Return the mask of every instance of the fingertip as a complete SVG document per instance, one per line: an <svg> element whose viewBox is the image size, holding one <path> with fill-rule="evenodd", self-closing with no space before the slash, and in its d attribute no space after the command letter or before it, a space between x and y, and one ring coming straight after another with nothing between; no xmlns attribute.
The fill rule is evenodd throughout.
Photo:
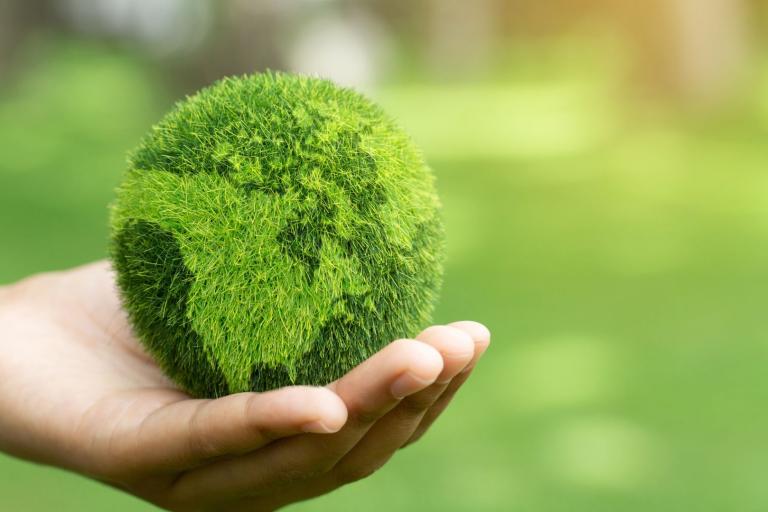
<svg viewBox="0 0 768 512"><path fill-rule="evenodd" d="M435 348L441 355L443 359L443 369L436 383L446 384L456 375L471 362L476 352L476 344L470 335L465 331L452 326L436 325L427 328L418 335L417 339Z"/></svg>
<svg viewBox="0 0 768 512"><path fill-rule="evenodd" d="M318 418L307 422L302 425L301 430L307 433L329 434L339 432L347 422L347 413L346 408L333 410L328 409L318 414Z"/></svg>
<svg viewBox="0 0 768 512"><path fill-rule="evenodd" d="M490 330L484 325L475 321L458 321L448 324L449 326L460 330L469 335L476 344L486 347L490 344L491 338Z"/></svg>
<svg viewBox="0 0 768 512"><path fill-rule="evenodd" d="M429 345L418 340L404 339L393 342L394 348L399 351L399 355L405 360L402 371L390 386L390 392L395 398L400 399L426 388L436 381L443 369L444 364L442 355L435 349Z"/></svg>
<svg viewBox="0 0 768 512"><path fill-rule="evenodd" d="M409 373L424 381L434 381L443 369L444 361L439 351L430 345L415 339L402 339L394 342L402 357L407 361L404 367L404 373Z"/></svg>
<svg viewBox="0 0 768 512"><path fill-rule="evenodd" d="M421 341L430 345L441 353L443 357L450 359L470 359L474 352L474 341L470 334L463 330L450 325L434 325L424 330L417 336L417 340Z"/></svg>
<svg viewBox="0 0 768 512"><path fill-rule="evenodd" d="M323 423L329 433L337 432L346 424L348 417L348 411L345 403L337 394L325 388L318 388L325 397L326 402L324 408Z"/></svg>
<svg viewBox="0 0 768 512"><path fill-rule="evenodd" d="M304 396L305 403L307 407L316 418L305 423L303 430L307 432L324 433L331 433L336 432L342 428L347 421L348 413L347 408L343 400L334 392L324 387L302 386L295 386Z"/></svg>
<svg viewBox="0 0 768 512"><path fill-rule="evenodd" d="M251 406L250 413L251 421L264 425L271 425L279 430L284 429L318 433L330 433L340 430L347 421L347 410L345 404L337 394L330 390L322 387L304 386L299 385L281 388L261 393L253 393L250 402ZM282 425L279 429L276 425Z"/></svg>

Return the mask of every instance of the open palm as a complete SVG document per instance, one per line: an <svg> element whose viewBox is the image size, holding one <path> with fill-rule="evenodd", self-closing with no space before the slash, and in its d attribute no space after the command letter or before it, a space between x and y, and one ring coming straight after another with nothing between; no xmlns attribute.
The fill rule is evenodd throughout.
<svg viewBox="0 0 768 512"><path fill-rule="evenodd" d="M343 377L325 387L290 387L263 393L241 393L214 400L192 399L167 379L132 334L116 292L113 274L107 262L99 262L69 271L39 275L0 290L0 451L84 473L171 510L272 510L289 503L323 494L372 473L386 462L396 450L419 437L447 405L487 347L490 335L485 327L472 321L428 328L413 340L396 340Z"/></svg>

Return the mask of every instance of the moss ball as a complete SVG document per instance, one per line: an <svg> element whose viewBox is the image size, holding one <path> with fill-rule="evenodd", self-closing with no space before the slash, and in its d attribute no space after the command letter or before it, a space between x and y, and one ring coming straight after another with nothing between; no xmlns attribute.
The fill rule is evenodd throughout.
<svg viewBox="0 0 768 512"><path fill-rule="evenodd" d="M265 73L221 80L178 103L149 133L133 153L111 212L111 253L121 295L135 332L169 377L194 396L213 397L244 391L260 391L294 384L323 385L338 378L395 338L414 336L430 319L442 275L443 233L433 175L412 140L377 106L358 93L325 80L282 73Z"/></svg>

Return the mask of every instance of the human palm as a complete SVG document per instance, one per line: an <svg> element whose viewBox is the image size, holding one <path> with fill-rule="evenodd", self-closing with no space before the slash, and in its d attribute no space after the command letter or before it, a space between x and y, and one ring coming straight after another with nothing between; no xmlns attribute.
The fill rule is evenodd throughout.
<svg viewBox="0 0 768 512"><path fill-rule="evenodd" d="M293 502L317 496L368 475L384 464L396 450L421 436L450 401L488 345L490 334L482 325L470 321L430 327L413 340L396 340L336 382L324 387L290 387L263 393L241 393L214 400L190 398L167 379L134 337L119 301L109 263L100 262L69 271L35 276L0 291L0 449L20 457L69 469L105 482L170 510L272 510Z"/></svg>

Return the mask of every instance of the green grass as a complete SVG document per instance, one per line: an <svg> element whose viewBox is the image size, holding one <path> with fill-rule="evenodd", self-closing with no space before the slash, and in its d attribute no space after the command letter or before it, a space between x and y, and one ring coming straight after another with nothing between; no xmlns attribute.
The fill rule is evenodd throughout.
<svg viewBox="0 0 768 512"><path fill-rule="evenodd" d="M412 141L383 111L356 92L316 78L272 72L224 79L181 102L155 126L134 154L113 209L113 257L124 302L138 334L169 375L195 396L213 397L251 390L261 391L294 384L322 386L340 377L394 339L415 336L430 320L442 273L443 234L431 172Z"/></svg>
<svg viewBox="0 0 768 512"><path fill-rule="evenodd" d="M641 121L607 101L598 76L591 84L542 83L550 99L529 103L537 87L466 86L462 89L397 87L382 92L377 99L415 133L436 173L444 207L448 254L444 287L436 313L438 322L470 317L488 323L495 341L471 382L426 438L398 454L386 469L367 480L291 510L364 510L607 512L763 510L768 498L763 476L768 472L766 349L765 284L768 280L768 185L765 144L768 134L768 86L758 86L748 108L724 118L692 121L675 116ZM76 54L64 65L47 65L26 79L40 87L7 95L0 105L0 201L3 244L0 275L5 282L31 272L103 257L106 237L105 206L122 169L121 152L139 136L153 111L144 75L129 60ZM99 485L57 471L1 459L0 509L37 511L150 510L148 506ZM506 147L500 134L524 124L556 123L558 116L570 116L570 128L559 127L557 141L542 135ZM491 97L508 113L478 127L464 147L454 124L473 108L492 112ZM99 107L51 123L44 113L64 108L81 85ZM120 105L94 93L85 84L110 77L124 99ZM99 119L123 119L119 133L105 135ZM44 86L55 72L57 88ZM78 143L91 137L101 141L98 145Z"/></svg>

